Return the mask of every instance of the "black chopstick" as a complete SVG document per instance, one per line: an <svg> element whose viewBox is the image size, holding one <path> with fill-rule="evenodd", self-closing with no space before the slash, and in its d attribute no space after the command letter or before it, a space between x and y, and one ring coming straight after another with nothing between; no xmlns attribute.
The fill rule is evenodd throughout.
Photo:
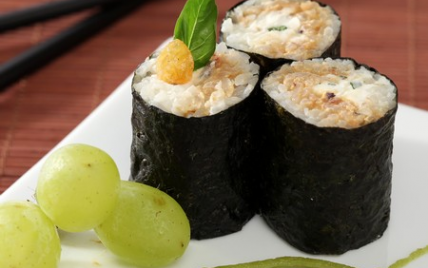
<svg viewBox="0 0 428 268"><path fill-rule="evenodd" d="M101 11L69 28L57 35L33 47L5 63L0 66L0 93L8 86L15 82L25 75L27 75L44 65L63 53L82 42L89 37L111 24L116 20L132 11L146 0L127 0L129 1L104 6Z"/></svg>
<svg viewBox="0 0 428 268"><path fill-rule="evenodd" d="M86 9L97 6L114 2L120 2L120 0L61 0L33 6L26 8L21 9L4 14L0 14L0 33L9 30L30 24L37 22L39 22Z"/></svg>

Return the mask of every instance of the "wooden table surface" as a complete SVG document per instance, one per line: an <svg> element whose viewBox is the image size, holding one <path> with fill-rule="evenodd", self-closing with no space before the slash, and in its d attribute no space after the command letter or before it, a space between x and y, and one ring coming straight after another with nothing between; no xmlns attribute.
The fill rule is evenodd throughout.
<svg viewBox="0 0 428 268"><path fill-rule="evenodd" d="M151 0L126 17L31 75L29 75L0 93L0 194L60 141L103 101L163 40L172 35L175 22L186 0ZM428 110L428 33L428 0L324 0L323 2L332 6L342 18L342 55L372 66L388 76L397 84L399 91L399 102L423 109ZM34 45L39 43L92 14L95 10L90 10L0 34L0 64ZM0 13L7 12L35 4L51 2L47 0L1 0L0 5ZM239 1L233 0L216 0L219 10L219 18L223 18L225 11Z"/></svg>

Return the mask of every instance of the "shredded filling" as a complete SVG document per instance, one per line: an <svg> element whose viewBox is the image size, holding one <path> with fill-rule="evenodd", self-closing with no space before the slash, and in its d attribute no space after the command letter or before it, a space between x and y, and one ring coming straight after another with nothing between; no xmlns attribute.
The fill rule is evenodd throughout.
<svg viewBox="0 0 428 268"><path fill-rule="evenodd" d="M143 99L150 104L170 113L185 117L198 117L216 114L238 103L248 96L254 88L258 80L258 76L259 66L249 61L250 57L246 54L232 49L228 49L224 43L220 43L217 48L208 65L193 72L192 79L188 83L176 85L167 83L157 78L156 70L156 55L148 59L137 69L136 74L140 79L137 79L133 86L136 91L140 93Z"/></svg>
<svg viewBox="0 0 428 268"><path fill-rule="evenodd" d="M284 65L277 71L268 76L262 83L262 88L275 100L289 112L309 123L322 127L356 128L378 120L396 105L396 88L387 78L364 67L356 68L351 60L314 59L300 62L294 62L290 65Z"/></svg>
<svg viewBox="0 0 428 268"><path fill-rule="evenodd" d="M225 42L230 46L244 51L257 53L272 58L287 58L295 60L301 60L321 56L323 52L331 46L339 34L341 22L338 17L329 6L323 7L316 2L304 0L249 0L237 7L229 13L229 17L223 22L221 30L225 38Z"/></svg>

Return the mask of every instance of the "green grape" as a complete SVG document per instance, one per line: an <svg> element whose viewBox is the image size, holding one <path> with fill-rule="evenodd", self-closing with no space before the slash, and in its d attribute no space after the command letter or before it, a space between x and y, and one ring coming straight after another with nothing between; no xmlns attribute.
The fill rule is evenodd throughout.
<svg viewBox="0 0 428 268"><path fill-rule="evenodd" d="M89 230L98 225L107 218L114 209L117 199L120 182L119 172L113 159L105 152L95 147L83 144L71 144L58 149L49 156L42 167L39 177L36 192L36 197L39 204L42 209L51 220L60 228L69 232L77 232Z"/></svg>
<svg viewBox="0 0 428 268"><path fill-rule="evenodd" d="M190 240L190 229L189 222L186 215L178 203L171 197L158 189L139 183L127 181L122 181L120 189L118 202L115 210L108 219L99 226L95 228L95 230L103 244L113 253L128 262L141 267L157 267L167 265L182 256Z"/></svg>
<svg viewBox="0 0 428 268"><path fill-rule="evenodd" d="M22 201L8 202L0 204L0 267L5 268L13 267L28 268L54 268L58 267L61 253L61 246L59 237L55 226L52 222L42 211L40 207L30 202Z"/></svg>

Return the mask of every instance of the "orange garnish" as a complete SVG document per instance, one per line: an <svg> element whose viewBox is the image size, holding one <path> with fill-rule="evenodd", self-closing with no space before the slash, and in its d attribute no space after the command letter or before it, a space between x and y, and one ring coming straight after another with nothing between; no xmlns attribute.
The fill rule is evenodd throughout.
<svg viewBox="0 0 428 268"><path fill-rule="evenodd" d="M162 50L157 59L156 67L157 71L158 78L168 83L173 84L184 84L190 81L192 78L194 66L194 61L191 52L184 42L178 39L174 39Z"/></svg>

